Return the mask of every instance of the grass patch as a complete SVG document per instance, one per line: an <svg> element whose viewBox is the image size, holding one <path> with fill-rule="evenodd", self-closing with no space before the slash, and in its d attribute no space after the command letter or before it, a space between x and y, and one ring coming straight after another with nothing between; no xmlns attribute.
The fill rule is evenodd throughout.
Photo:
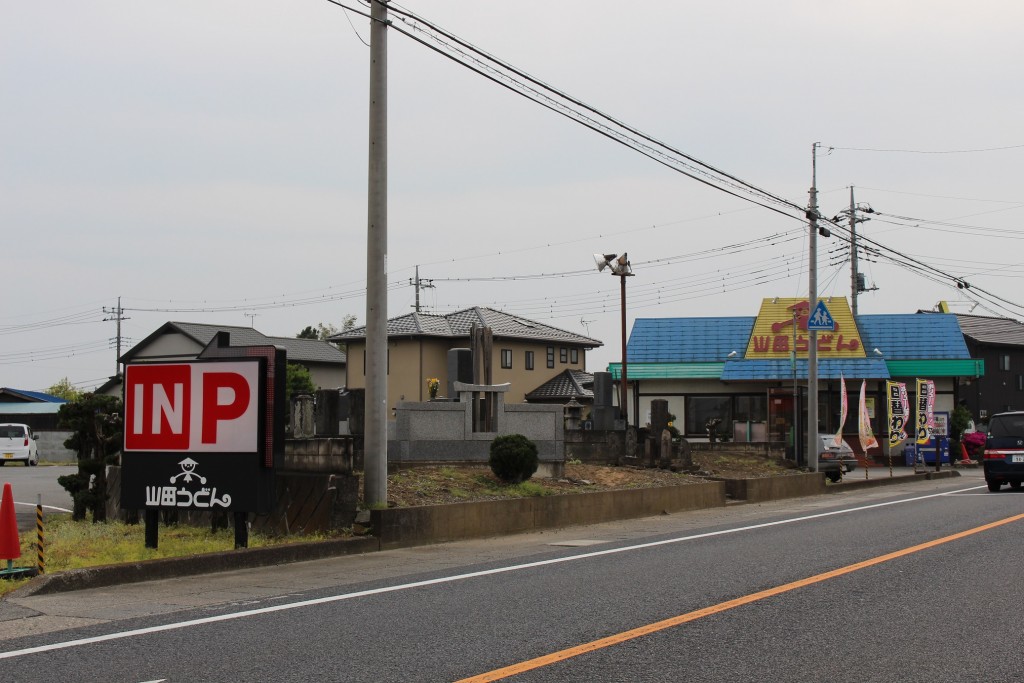
<svg viewBox="0 0 1024 683"><path fill-rule="evenodd" d="M208 526L201 527L184 525L169 526L161 525L159 531L159 549L145 548L145 524L129 525L118 521L96 524L87 521L73 522L68 514L49 515L45 522L45 569L47 573L111 564L130 563L147 560L198 555L234 549L234 529L229 529L212 532ZM324 534L308 534L301 536L273 536L250 532L248 541L250 548L323 540L339 536ZM15 566L34 566L36 561L36 533L21 533L21 558L15 561ZM9 581L0 579L0 596L25 584L27 580Z"/></svg>

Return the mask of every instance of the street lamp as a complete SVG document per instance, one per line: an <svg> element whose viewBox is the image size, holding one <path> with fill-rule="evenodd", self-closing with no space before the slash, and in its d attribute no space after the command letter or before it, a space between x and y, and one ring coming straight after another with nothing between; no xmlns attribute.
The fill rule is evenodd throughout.
<svg viewBox="0 0 1024 683"><path fill-rule="evenodd" d="M612 275L620 277L621 301L621 346L622 350L620 392L620 411L621 417L628 428L627 391L627 339L626 316L626 277L633 275L627 253L621 255L611 254L593 254L599 272L603 271L605 267L609 268Z"/></svg>

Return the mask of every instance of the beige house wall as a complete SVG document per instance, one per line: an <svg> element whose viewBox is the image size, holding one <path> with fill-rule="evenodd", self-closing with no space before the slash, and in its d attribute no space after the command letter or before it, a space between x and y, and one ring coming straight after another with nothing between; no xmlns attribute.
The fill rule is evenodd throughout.
<svg viewBox="0 0 1024 683"><path fill-rule="evenodd" d="M493 384L511 383L511 388L505 397L506 403L524 403L526 394L567 369L586 370L586 349L579 346L518 340L494 339L492 351ZM433 377L440 381L439 397L445 394L448 381L447 372L447 354L451 348L468 348L469 339L451 339L422 338L418 339L393 339L388 342L388 401L392 408L400 401L428 401L426 379ZM347 341L348 355L348 388L365 389L365 340ZM511 351L511 368L501 368L502 350ZM533 352L533 370L526 370L526 352ZM547 367L548 347L552 348L554 368ZM561 361L564 348L565 362Z"/></svg>

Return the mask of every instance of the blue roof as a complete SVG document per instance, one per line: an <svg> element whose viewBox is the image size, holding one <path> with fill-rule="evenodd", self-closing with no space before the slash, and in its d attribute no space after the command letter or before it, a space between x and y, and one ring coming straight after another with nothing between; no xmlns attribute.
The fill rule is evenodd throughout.
<svg viewBox="0 0 1024 683"><path fill-rule="evenodd" d="M765 380L784 380L794 376L790 359L743 359L755 322L755 317L692 318L636 319L627 344L627 358L630 363L670 366L676 364L675 376L688 376L677 368L682 364L723 363L720 379L724 381ZM837 379L841 376L859 379L890 379L887 361L948 360L971 359L955 314L890 314L857 316L856 321L867 358L818 358L818 374L821 379ZM807 378L807 359L797 359L797 379Z"/></svg>
<svg viewBox="0 0 1024 683"><path fill-rule="evenodd" d="M952 314L886 314L857 316L857 324L867 353L872 353L875 348L879 349L886 360L969 359L970 355L956 316Z"/></svg>
<svg viewBox="0 0 1024 683"><path fill-rule="evenodd" d="M685 318L639 319L635 320L627 345L627 362L646 363L719 362L726 360L731 352L735 351L742 355L746 348L755 321L755 317L711 317L707 318Z"/></svg>
<svg viewBox="0 0 1024 683"><path fill-rule="evenodd" d="M4 394L12 396L19 400L29 402L61 403L65 403L67 400L42 392L18 389L3 386L0 390L0 394Z"/></svg>
<svg viewBox="0 0 1024 683"><path fill-rule="evenodd" d="M713 362L727 360L731 351L738 351L741 356L746 349L755 320L754 317L636 319L627 344L628 362L647 363ZM970 355L955 314L889 314L857 316L857 324L868 355L877 347L885 360L969 359ZM857 359L846 359L843 363L851 363ZM780 359L788 368L789 360Z"/></svg>

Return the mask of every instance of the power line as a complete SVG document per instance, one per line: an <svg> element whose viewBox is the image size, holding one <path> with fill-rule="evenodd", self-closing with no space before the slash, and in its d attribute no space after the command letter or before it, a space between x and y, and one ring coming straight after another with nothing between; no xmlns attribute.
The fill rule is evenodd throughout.
<svg viewBox="0 0 1024 683"><path fill-rule="evenodd" d="M853 147L841 147L831 146L827 148L831 150L854 151L867 152L894 153L921 154L936 154L940 155L949 154L960 154L990 152L1024 148L1024 144L986 148L951 150L924 150L902 149L859 148Z"/></svg>

